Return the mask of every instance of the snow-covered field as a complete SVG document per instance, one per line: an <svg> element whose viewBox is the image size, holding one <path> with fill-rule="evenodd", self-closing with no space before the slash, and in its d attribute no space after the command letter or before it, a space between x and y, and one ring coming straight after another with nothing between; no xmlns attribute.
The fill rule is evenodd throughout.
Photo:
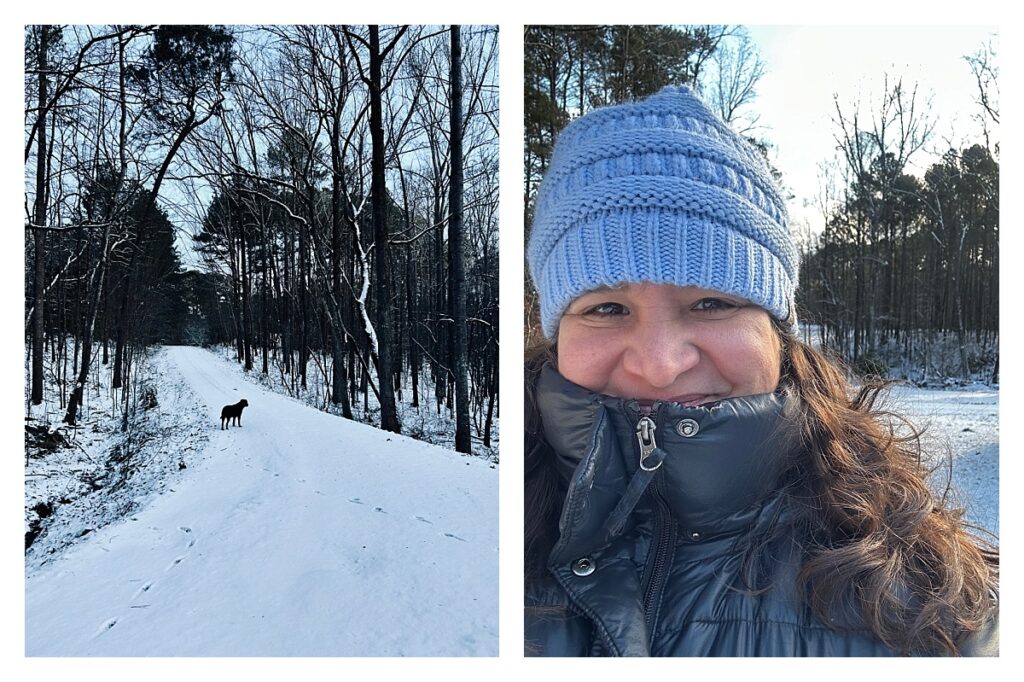
<svg viewBox="0 0 1024 682"><path fill-rule="evenodd" d="M132 515L89 532L63 551L43 534L26 557L25 636L28 656L339 656L496 655L498 621L497 468L489 462L328 415L244 381L227 362L202 349L168 348L152 360L159 380L162 442L153 450L170 463L135 473L146 478L141 500L131 503ZM243 427L219 431L219 407L245 397L250 405L242 416Z"/></svg>
<svg viewBox="0 0 1024 682"><path fill-rule="evenodd" d="M999 392L997 388L977 385L969 388L950 390L923 389L910 386L896 386L891 393L890 408L914 418L915 426L926 429L922 441L929 458L928 464L935 469L932 475L933 489L943 491L952 467L952 486L957 504L965 509L965 519L997 535L999 531Z"/></svg>

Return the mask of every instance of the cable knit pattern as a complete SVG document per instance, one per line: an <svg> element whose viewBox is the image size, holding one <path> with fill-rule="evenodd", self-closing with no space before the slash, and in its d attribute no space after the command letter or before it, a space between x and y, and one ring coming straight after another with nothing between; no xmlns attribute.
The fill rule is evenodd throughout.
<svg viewBox="0 0 1024 682"><path fill-rule="evenodd" d="M563 311L574 298L594 288L630 282L648 282L698 286L737 295L759 304L780 320L796 323L793 299L798 277L798 255L788 228L784 200L761 155L717 118L689 87L668 87L643 101L598 109L576 120L561 132L537 197L535 216L528 252L531 274L541 298L541 318L544 334L553 338Z"/></svg>

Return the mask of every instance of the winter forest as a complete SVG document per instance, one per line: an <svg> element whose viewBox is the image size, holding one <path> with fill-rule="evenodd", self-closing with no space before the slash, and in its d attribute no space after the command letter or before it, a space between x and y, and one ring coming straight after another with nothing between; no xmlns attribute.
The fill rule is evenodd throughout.
<svg viewBox="0 0 1024 682"><path fill-rule="evenodd" d="M949 122L939 120L930 112L928 94L897 73L886 74L884 93L872 103L834 98L830 120L837 158L820 158L818 211L823 230L795 223L803 253L798 298L801 327L844 359L857 374L907 379L922 383L949 381L998 382L999 147L996 134L999 121L997 70L994 47L989 43L962 57L962 69L970 71L977 85L972 119L981 134L965 143L944 138ZM768 67L745 28L733 26L528 26L525 31L525 222L529 226L532 202L559 130L572 118L599 106L643 97L668 84L693 84L717 113L772 160L772 134L757 123L758 87ZM527 340L537 335L531 284L526 282ZM911 166L928 152L939 153L922 173ZM786 187L788 178L776 170L777 179Z"/></svg>
<svg viewBox="0 0 1024 682"><path fill-rule="evenodd" d="M25 27L25 650L27 655L206 656L497 655L498 277L498 32L496 26L350 26L30 25Z"/></svg>
<svg viewBox="0 0 1024 682"><path fill-rule="evenodd" d="M25 33L26 296L31 414L75 425L99 366L112 367L110 388L122 388L124 429L129 425L137 356L153 344L230 345L239 364L330 410L395 432L410 431L397 405L444 415L452 421L456 448L469 453L472 439L489 449L497 407L497 33L495 28L307 26L28 26Z"/></svg>

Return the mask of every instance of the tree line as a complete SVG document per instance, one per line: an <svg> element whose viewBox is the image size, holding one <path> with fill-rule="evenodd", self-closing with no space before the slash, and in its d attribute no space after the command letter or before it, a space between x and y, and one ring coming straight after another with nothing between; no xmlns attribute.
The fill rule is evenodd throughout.
<svg viewBox="0 0 1024 682"><path fill-rule="evenodd" d="M115 362L115 389L129 380L132 356L154 342L230 343L246 370L280 374L293 387L305 387L311 363L329 376L329 403L350 419L354 401L374 396L382 429L401 431L395 392L411 391L411 406L455 415L457 449L469 452L471 425L488 446L497 399L497 37L495 28L406 26L155 26L30 26L26 28L26 325L30 357L31 405L43 402L43 372L58 373L58 385L71 384L64 420L75 424L96 343L105 362ZM175 244L184 251L194 269L185 270Z"/></svg>
<svg viewBox="0 0 1024 682"><path fill-rule="evenodd" d="M927 373L998 379L999 168L997 147L989 148L987 140L947 146L947 152L916 176L909 165L933 140L936 122L929 116L927 104L914 87L887 80L884 93L872 111L865 113L858 106L836 102L834 123L839 162L826 182L822 202L825 212L825 231L804 242L799 299L804 321L819 329L821 342L841 355L861 373L885 375L899 364L920 366ZM953 358L940 358L943 337L949 337ZM992 126L998 122L998 112L990 107L984 115ZM979 100L992 97L981 87Z"/></svg>

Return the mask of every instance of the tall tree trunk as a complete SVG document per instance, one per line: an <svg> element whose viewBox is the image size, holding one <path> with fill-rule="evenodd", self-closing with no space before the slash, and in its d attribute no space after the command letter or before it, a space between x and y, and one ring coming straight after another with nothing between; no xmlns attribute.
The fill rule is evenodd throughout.
<svg viewBox="0 0 1024 682"><path fill-rule="evenodd" d="M299 268L298 275L300 315L300 334L299 365L302 389L307 389L307 373L309 361L309 312L308 297L309 268L307 227L300 222L298 226L299 232ZM315 200L313 187L309 184L308 189L307 203L309 211L309 218L308 229L312 229L315 224Z"/></svg>
<svg viewBox="0 0 1024 682"><path fill-rule="evenodd" d="M466 291L463 246L463 183L461 53L460 29L458 25L451 25L450 83L451 87L450 121L451 159L449 242L453 283L452 315L454 328L452 355L454 368L456 428L455 443L457 452L472 453L471 440L467 367Z"/></svg>
<svg viewBox="0 0 1024 682"><path fill-rule="evenodd" d="M406 297L408 308L409 334L409 359L412 387L412 399L411 406L419 409L419 377L420 359L419 338L418 329L422 320L418 312L416 303L418 299L416 269L412 245L406 253Z"/></svg>
<svg viewBox="0 0 1024 682"><path fill-rule="evenodd" d="M444 237L442 203L442 194L439 177L435 177L433 192L434 218L433 223L438 226L434 232L433 248L434 276L434 288L435 296L433 314L439 320L448 308L447 288L445 279ZM447 328L446 324L438 324L434 336L435 340L431 357L431 365L434 382L434 391L436 411L440 415L447 387L448 369L447 355L449 350Z"/></svg>
<svg viewBox="0 0 1024 682"><path fill-rule="evenodd" d="M261 332L262 364L261 371L264 376L268 375L269 349L269 328L270 324L268 306L268 275L269 266L267 261L270 251L267 242L267 230L265 221L261 220L261 251L262 255L261 290Z"/></svg>
<svg viewBox="0 0 1024 682"><path fill-rule="evenodd" d="M342 174L344 170L340 145L341 107L339 102L334 108L331 135L332 183L331 210L331 294L327 303L332 312L330 317L332 344L332 401L336 404L341 404L343 416L349 420L353 417L347 390L347 383L341 302L343 294L341 273L342 265L342 251L343 193ZM339 52L341 46L338 40Z"/></svg>
<svg viewBox="0 0 1024 682"><path fill-rule="evenodd" d="M287 375L292 373L293 322L293 304L294 298L291 294L291 283L292 279L290 275L292 254L292 238L286 227L283 233L284 246L282 255L283 271L283 281L281 289L277 292L279 301L283 309L283 321L281 330L282 346L282 354L284 361L284 371Z"/></svg>
<svg viewBox="0 0 1024 682"><path fill-rule="evenodd" d="M107 265L109 260L108 247L110 231L109 219L104 229L103 244L99 262L93 270L90 285L90 300L82 337L82 345L81 362L74 390L69 401L68 407L64 420L67 424L76 425L78 407L82 402L90 365L93 341L93 333L99 307L100 294L103 288Z"/></svg>
<svg viewBox="0 0 1024 682"><path fill-rule="evenodd" d="M249 245L246 239L246 227L244 219L239 219L238 223L240 250L241 296L240 312L242 324L243 351L244 361L244 371L252 371L252 348L253 344L250 300L251 288L249 266Z"/></svg>
<svg viewBox="0 0 1024 682"><path fill-rule="evenodd" d="M34 254L34 300L33 317L31 387L31 403L37 405L42 403L43 397L44 317L45 279L45 232L41 227L46 224L47 188L46 122L45 117L47 93L47 80L49 37L49 26L41 25L36 27L40 32L37 66L39 71L38 82L38 103L39 111L37 159L34 216L35 228L33 232Z"/></svg>
<svg viewBox="0 0 1024 682"><path fill-rule="evenodd" d="M375 257L374 282L378 316L376 330L378 341L378 387L380 394L381 416L381 429L401 433L401 425L398 419L393 386L393 356L390 308L390 254L385 209L386 194L384 168L384 138L382 116L381 70L383 58L380 50L378 26L372 24L369 28L370 40L370 126L372 151L371 172L371 191Z"/></svg>

